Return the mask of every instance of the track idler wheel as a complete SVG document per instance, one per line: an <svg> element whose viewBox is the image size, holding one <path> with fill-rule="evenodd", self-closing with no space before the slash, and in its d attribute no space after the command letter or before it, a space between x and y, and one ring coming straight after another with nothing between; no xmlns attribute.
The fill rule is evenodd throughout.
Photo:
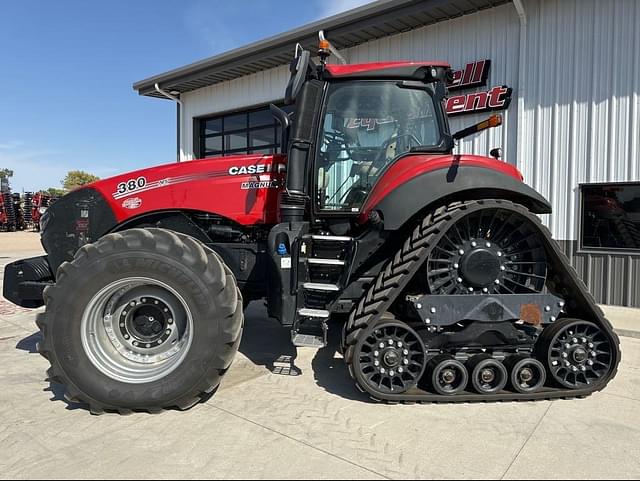
<svg viewBox="0 0 640 481"><path fill-rule="evenodd" d="M362 335L355 347L350 368L355 378L360 385L380 394L401 394L415 387L423 375L426 367L426 350L423 342L417 333L405 323L394 319L384 319L379 323L367 329Z"/></svg>
<svg viewBox="0 0 640 481"><path fill-rule="evenodd" d="M570 389L579 389L594 386L607 379L612 367L614 357L612 341L607 333L594 323L582 320L566 318L558 321L544 330L538 342L540 358L546 359L548 372L551 378L560 386Z"/></svg>
<svg viewBox="0 0 640 481"><path fill-rule="evenodd" d="M512 389L520 393L526 394L535 392L539 390L545 385L546 379L546 370L544 365L539 361L529 357L516 355L511 357L506 363L510 372L509 377L509 383Z"/></svg>
<svg viewBox="0 0 640 481"><path fill-rule="evenodd" d="M464 364L447 355L442 355L434 357L429 363L427 369L428 377L428 385L435 393L446 396L450 396L458 394L464 391L468 383L468 371Z"/></svg>
<svg viewBox="0 0 640 481"><path fill-rule="evenodd" d="M473 357L468 364L468 369L471 374L471 383L476 392L480 394L494 394L503 390L508 382L508 373L506 367L500 361L493 359L490 355L481 354Z"/></svg>

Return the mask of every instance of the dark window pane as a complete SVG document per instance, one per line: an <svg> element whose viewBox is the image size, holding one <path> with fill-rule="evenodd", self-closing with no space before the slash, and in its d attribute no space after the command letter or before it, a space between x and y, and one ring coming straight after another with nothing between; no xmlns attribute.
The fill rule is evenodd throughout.
<svg viewBox="0 0 640 481"><path fill-rule="evenodd" d="M222 136L217 136L215 137L209 137L204 139L204 145L205 151L220 151L223 149L222 144Z"/></svg>
<svg viewBox="0 0 640 481"><path fill-rule="evenodd" d="M275 130L272 126L267 128L251 131L249 133L249 137L250 147L258 147L275 144Z"/></svg>
<svg viewBox="0 0 640 481"><path fill-rule="evenodd" d="M247 137L246 132L242 132L234 134L229 134L225 135L225 150L243 149L247 149Z"/></svg>
<svg viewBox="0 0 640 481"><path fill-rule="evenodd" d="M275 150L273 147L268 147L270 148L263 148L253 149L249 152L251 153L258 154L265 154L269 155L270 154L274 154Z"/></svg>
<svg viewBox="0 0 640 481"><path fill-rule="evenodd" d="M274 119L269 109L265 110L261 110L249 113L249 127L256 127L260 126L273 125Z"/></svg>
<svg viewBox="0 0 640 481"><path fill-rule="evenodd" d="M588 248L617 249L640 249L640 184L608 184L608 185L582 186L582 246Z"/></svg>
<svg viewBox="0 0 640 481"><path fill-rule="evenodd" d="M216 119L210 119L204 121L204 135L218 134L222 132L222 121L221 117Z"/></svg>
<svg viewBox="0 0 640 481"><path fill-rule="evenodd" d="M204 156L205 157L215 157L222 156L222 152L218 151L205 151Z"/></svg>
<svg viewBox="0 0 640 481"><path fill-rule="evenodd" d="M224 117L224 128L225 132L242 129L247 129L247 116L246 112L241 114L232 115Z"/></svg>

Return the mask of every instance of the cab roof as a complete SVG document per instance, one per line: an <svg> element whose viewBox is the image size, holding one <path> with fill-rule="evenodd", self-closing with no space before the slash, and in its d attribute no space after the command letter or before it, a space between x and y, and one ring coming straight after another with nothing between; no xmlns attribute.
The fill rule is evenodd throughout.
<svg viewBox="0 0 640 481"><path fill-rule="evenodd" d="M325 76L329 78L386 79L420 79L424 78L424 71L431 68L444 69L450 69L451 67L449 63L442 61L392 61L390 62L378 62L355 64L327 64L325 67Z"/></svg>

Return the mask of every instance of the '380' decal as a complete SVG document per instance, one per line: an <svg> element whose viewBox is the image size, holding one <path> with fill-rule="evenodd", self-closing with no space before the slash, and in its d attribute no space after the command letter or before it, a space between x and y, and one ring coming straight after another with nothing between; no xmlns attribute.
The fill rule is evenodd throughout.
<svg viewBox="0 0 640 481"><path fill-rule="evenodd" d="M119 194L124 194L136 191L142 189L147 186L147 179L142 176L135 179L131 179L125 182L122 182L118 184L116 193L114 193L114 197Z"/></svg>

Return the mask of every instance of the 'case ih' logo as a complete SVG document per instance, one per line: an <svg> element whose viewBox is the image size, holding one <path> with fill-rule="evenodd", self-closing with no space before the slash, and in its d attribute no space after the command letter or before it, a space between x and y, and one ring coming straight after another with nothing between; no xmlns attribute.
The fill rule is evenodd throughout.
<svg viewBox="0 0 640 481"><path fill-rule="evenodd" d="M503 85L501 86L495 86L488 90L465 94L449 96L446 101L446 110L449 116L460 114L480 112L494 110L502 110L507 109L510 103L512 95L512 89ZM449 91L453 91L477 87L483 87L487 85L491 61L487 59L469 63L461 70L454 71L453 75L453 79L449 86Z"/></svg>

